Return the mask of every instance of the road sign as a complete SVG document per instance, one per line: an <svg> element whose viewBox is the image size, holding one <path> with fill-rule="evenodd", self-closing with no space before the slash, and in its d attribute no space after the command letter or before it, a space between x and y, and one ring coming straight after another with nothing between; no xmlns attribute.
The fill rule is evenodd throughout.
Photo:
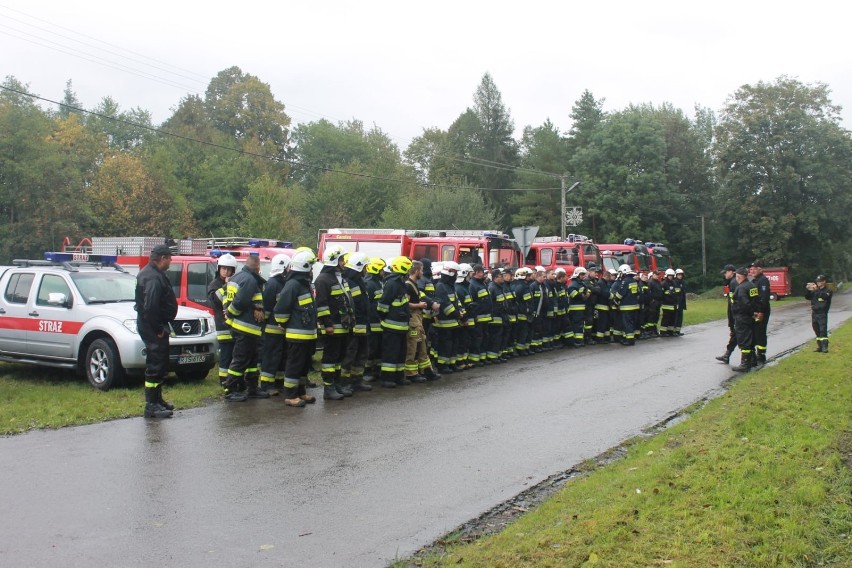
<svg viewBox="0 0 852 568"><path fill-rule="evenodd" d="M512 229L513 234L523 254L522 262L526 257L537 233L539 229L539 226L526 226L522 227L516 227Z"/></svg>
<svg viewBox="0 0 852 568"><path fill-rule="evenodd" d="M575 227L582 224L583 218L582 207L572 207L567 209L565 213L565 225Z"/></svg>

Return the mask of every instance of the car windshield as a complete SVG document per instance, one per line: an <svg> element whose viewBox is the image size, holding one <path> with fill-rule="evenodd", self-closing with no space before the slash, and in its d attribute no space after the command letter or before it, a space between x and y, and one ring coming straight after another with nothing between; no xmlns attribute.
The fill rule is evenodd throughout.
<svg viewBox="0 0 852 568"><path fill-rule="evenodd" d="M135 288L136 278L130 274L118 272L97 271L87 272L71 272L71 276L86 304L99 303L130 302L135 300Z"/></svg>

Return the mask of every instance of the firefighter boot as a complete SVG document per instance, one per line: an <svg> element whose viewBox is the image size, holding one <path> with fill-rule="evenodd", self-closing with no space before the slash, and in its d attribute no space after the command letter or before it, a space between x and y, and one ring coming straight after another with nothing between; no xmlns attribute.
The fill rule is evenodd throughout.
<svg viewBox="0 0 852 568"><path fill-rule="evenodd" d="M334 379L334 387L338 393L346 397L350 397L353 395L353 391L349 384L350 380L349 376L345 377L341 377L340 372L336 372Z"/></svg>
<svg viewBox="0 0 852 568"><path fill-rule="evenodd" d="M339 393L333 384L324 386L323 393L323 400L342 400L345 398L344 395Z"/></svg>
<svg viewBox="0 0 852 568"><path fill-rule="evenodd" d="M283 382L280 389L275 380L263 380L263 378L260 382L260 387L261 391L262 391L270 396L277 396L281 393L283 386Z"/></svg>
<svg viewBox="0 0 852 568"><path fill-rule="evenodd" d="M258 389L258 378L256 377L246 378L247 390L246 394L247 398L256 399L266 399L270 398L270 393L264 390Z"/></svg>
<svg viewBox="0 0 852 568"><path fill-rule="evenodd" d="M829 341L828 339L824 339L822 340L821 341L821 352L824 353L828 353Z"/></svg>
<svg viewBox="0 0 852 568"><path fill-rule="evenodd" d="M297 388L297 393L300 399L304 401L308 404L312 404L316 402L316 398L313 396L306 393L306 384L300 384Z"/></svg>
<svg viewBox="0 0 852 568"><path fill-rule="evenodd" d="M303 407L306 405L306 401L301 398L298 393L298 387L284 387L282 391L282 395L284 399L284 403L286 406L297 407Z"/></svg>
<svg viewBox="0 0 852 568"><path fill-rule="evenodd" d="M162 394L162 384L159 384L156 388L157 400L161 406L170 411L174 411L175 407L173 404L164 400Z"/></svg>
<svg viewBox="0 0 852 568"><path fill-rule="evenodd" d="M170 418L174 413L159 404L156 388L152 387L145 387L145 397L146 403L144 411L144 418Z"/></svg>
<svg viewBox="0 0 852 568"><path fill-rule="evenodd" d="M754 363L753 354L749 352L750 353L742 353L741 357L741 361L740 365L733 368L732 370L736 372L747 372L754 368Z"/></svg>
<svg viewBox="0 0 852 568"><path fill-rule="evenodd" d="M440 379L443 375L437 373L431 366L423 370L423 375L426 379L430 381L434 381Z"/></svg>
<svg viewBox="0 0 852 568"><path fill-rule="evenodd" d="M726 350L726 352L725 353L721 355L716 357L715 359L728 365L730 361L730 357L732 353L732 350Z"/></svg>
<svg viewBox="0 0 852 568"><path fill-rule="evenodd" d="M351 387L353 391L363 391L361 392L372 391L373 387L365 382L362 375L353 375L351 378Z"/></svg>
<svg viewBox="0 0 852 568"><path fill-rule="evenodd" d="M753 353L753 360L756 366L761 366L765 365L767 361L766 354L766 350L756 350Z"/></svg>

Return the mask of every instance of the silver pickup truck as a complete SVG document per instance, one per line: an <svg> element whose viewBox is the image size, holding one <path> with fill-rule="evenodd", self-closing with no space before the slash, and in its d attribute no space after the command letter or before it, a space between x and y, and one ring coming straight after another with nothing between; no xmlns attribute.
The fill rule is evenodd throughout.
<svg viewBox="0 0 852 568"><path fill-rule="evenodd" d="M126 375L141 375L145 367L145 347L136 329L136 313L134 309L135 277L118 267L87 263L16 260L13 266L0 268L0 360L72 369L85 376L93 387L104 390L120 385ZM215 364L216 346L213 319L206 311L180 306L170 341L170 369L182 380L198 380L204 378Z"/></svg>

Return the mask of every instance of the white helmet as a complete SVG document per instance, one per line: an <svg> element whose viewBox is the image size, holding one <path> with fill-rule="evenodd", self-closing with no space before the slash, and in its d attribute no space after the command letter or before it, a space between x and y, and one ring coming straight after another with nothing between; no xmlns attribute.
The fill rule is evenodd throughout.
<svg viewBox="0 0 852 568"><path fill-rule="evenodd" d="M338 245L331 245L325 249L323 254L322 261L325 266L338 266L339 260L345 253L343 249Z"/></svg>
<svg viewBox="0 0 852 568"><path fill-rule="evenodd" d="M566 270L564 268L560 267L554 270L554 274L555 274L558 276L567 274Z"/></svg>
<svg viewBox="0 0 852 568"><path fill-rule="evenodd" d="M271 260L270 272L270 276L274 276L282 274L286 271L290 264L290 257L284 254L276 254Z"/></svg>
<svg viewBox="0 0 852 568"><path fill-rule="evenodd" d="M527 273L527 269L524 267L519 267L515 272L515 278L525 278Z"/></svg>
<svg viewBox="0 0 852 568"><path fill-rule="evenodd" d="M612 276L616 276L617 274L617 273L615 269L609 269L608 268L607 273Z"/></svg>
<svg viewBox="0 0 852 568"><path fill-rule="evenodd" d="M369 262L369 257L365 254L361 252L354 252L349 254L346 264L344 266L358 272L362 271Z"/></svg>
<svg viewBox="0 0 852 568"><path fill-rule="evenodd" d="M619 266L618 271L623 274L629 274L632 269L631 268L628 264L623 264Z"/></svg>
<svg viewBox="0 0 852 568"><path fill-rule="evenodd" d="M474 271L471 265L467 263L461 263L458 270L457 275L458 277L463 279L470 275Z"/></svg>
<svg viewBox="0 0 852 568"><path fill-rule="evenodd" d="M586 269L582 267L576 267L572 275L572 278L577 278L588 273L587 269Z"/></svg>
<svg viewBox="0 0 852 568"><path fill-rule="evenodd" d="M440 272L443 275L456 276L460 268L459 264L453 261L445 261L442 266Z"/></svg>
<svg viewBox="0 0 852 568"><path fill-rule="evenodd" d="M290 259L290 263L289 267L291 271L300 272L310 272L314 263L317 261L316 257L312 250L306 249L308 250L298 250Z"/></svg>
<svg viewBox="0 0 852 568"><path fill-rule="evenodd" d="M668 276L673 276L676 274L674 270L670 268L665 271L665 275Z"/></svg>
<svg viewBox="0 0 852 568"><path fill-rule="evenodd" d="M237 260L231 253L227 253L219 257L217 265L217 268L226 267L232 268L236 270L237 266Z"/></svg>
<svg viewBox="0 0 852 568"><path fill-rule="evenodd" d="M535 271L538 272L546 272L546 270L543 266L539 265L538 264L535 268Z"/></svg>
<svg viewBox="0 0 852 568"><path fill-rule="evenodd" d="M684 274L684 271L681 269L679 268L675 270L675 274Z"/></svg>

